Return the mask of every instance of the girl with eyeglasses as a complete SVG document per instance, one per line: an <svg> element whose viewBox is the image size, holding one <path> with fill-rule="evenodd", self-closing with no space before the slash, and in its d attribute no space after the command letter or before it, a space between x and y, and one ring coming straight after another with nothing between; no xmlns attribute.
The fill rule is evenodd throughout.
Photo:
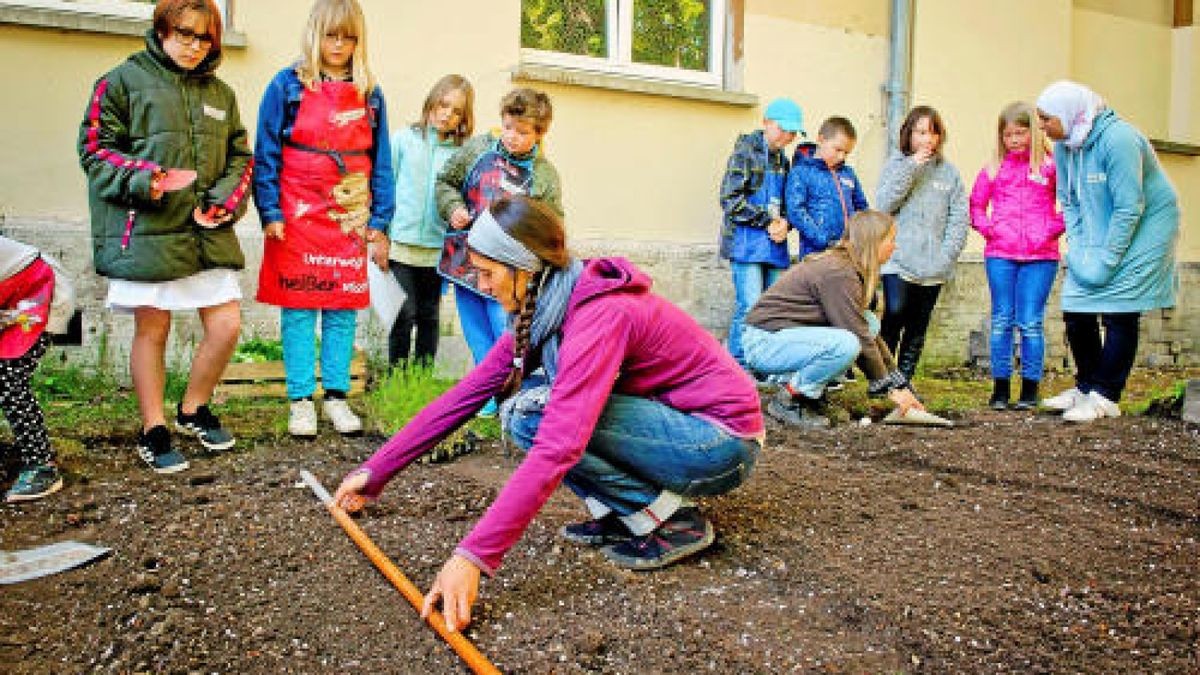
<svg viewBox="0 0 1200 675"><path fill-rule="evenodd" d="M88 184L95 269L110 280L106 305L115 311L133 313L135 329L129 364L141 414L136 452L156 473L173 473L187 468L188 462L173 446L164 413L165 351L173 311L198 311L204 334L192 357L187 388L176 409L175 428L196 438L209 451L230 449L236 441L206 405L236 345L241 323L238 272L245 262L232 224L244 214L248 202L253 161L233 90L214 75L222 57L222 17L213 0L160 0L154 9L152 27L145 35L145 48L98 79L86 108L77 147Z"/></svg>
<svg viewBox="0 0 1200 675"><path fill-rule="evenodd" d="M316 436L318 420L313 400L317 354L316 325L321 320L320 366L324 414L341 435L360 434L363 423L347 404L357 311L369 305L367 242L387 247L387 233L396 206L385 100L367 63L365 18L357 0L319 0L313 5L303 37L301 58L278 73L267 88L261 104L255 150L257 169L254 184L255 201L264 227L264 249L257 300L281 308L281 329L289 409L289 433L300 438Z"/></svg>

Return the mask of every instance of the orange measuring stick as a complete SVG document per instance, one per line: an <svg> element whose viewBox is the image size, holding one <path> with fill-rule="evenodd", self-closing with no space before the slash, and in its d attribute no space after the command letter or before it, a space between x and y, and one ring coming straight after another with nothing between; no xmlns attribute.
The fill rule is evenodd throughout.
<svg viewBox="0 0 1200 675"><path fill-rule="evenodd" d="M351 539L378 569L419 613L422 607L424 596L419 590L379 548L350 516L334 502L331 496L310 472L301 470L301 477L324 504L337 522ZM449 629L441 613L435 610L430 615L428 622L441 637L447 642L474 673L482 675L500 675L501 671L493 664L462 634Z"/></svg>

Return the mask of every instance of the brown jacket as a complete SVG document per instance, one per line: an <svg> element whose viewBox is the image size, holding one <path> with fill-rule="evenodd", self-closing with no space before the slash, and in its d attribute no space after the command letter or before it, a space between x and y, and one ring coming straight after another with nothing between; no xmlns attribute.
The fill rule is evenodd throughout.
<svg viewBox="0 0 1200 675"><path fill-rule="evenodd" d="M824 253L810 256L791 268L763 294L746 318L746 324L769 332L805 326L821 326L842 328L856 335L860 341L861 351L856 363L871 381L880 381L896 369L892 356L881 339L872 335L863 311L864 280L846 250L835 248Z"/></svg>

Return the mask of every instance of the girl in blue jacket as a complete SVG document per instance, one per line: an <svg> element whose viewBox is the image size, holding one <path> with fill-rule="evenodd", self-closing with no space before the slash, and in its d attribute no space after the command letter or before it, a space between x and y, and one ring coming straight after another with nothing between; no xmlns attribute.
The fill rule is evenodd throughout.
<svg viewBox="0 0 1200 675"><path fill-rule="evenodd" d="M438 215L435 191L438 176L447 161L473 133L473 87L463 76L452 74L441 78L427 94L419 121L397 132L392 139L393 164L396 178L396 211L389 228L390 248L378 246L375 255L378 266L389 268L407 295L389 335L389 360L391 364L408 363L411 356L416 364L431 366L435 358L438 344L439 310L442 282L437 266L448 224ZM413 350L413 329L416 337Z"/></svg>
<svg viewBox="0 0 1200 675"><path fill-rule="evenodd" d="M1136 356L1139 318L1142 312L1174 306L1178 283L1174 251L1179 237L1180 213L1176 194L1146 137L1106 106L1101 97L1080 84L1063 80L1050 85L1037 100L1039 123L1049 138L1056 141L1057 195L1063 210L1068 245L1066 273L1061 293L1066 335L1076 367L1076 386L1043 402L1046 407L1063 411L1065 421L1086 422L1121 414L1117 405Z"/></svg>

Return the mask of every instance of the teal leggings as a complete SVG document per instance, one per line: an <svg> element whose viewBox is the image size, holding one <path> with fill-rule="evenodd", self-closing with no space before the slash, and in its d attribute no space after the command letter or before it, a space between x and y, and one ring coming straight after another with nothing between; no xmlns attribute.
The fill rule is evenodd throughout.
<svg viewBox="0 0 1200 675"><path fill-rule="evenodd" d="M319 310L282 308L281 313L281 332L288 398L294 400L312 396L316 387L316 327L318 314L321 320L321 346L320 355L322 387L324 391L347 392L350 386L350 365L353 353L357 314L356 310Z"/></svg>

